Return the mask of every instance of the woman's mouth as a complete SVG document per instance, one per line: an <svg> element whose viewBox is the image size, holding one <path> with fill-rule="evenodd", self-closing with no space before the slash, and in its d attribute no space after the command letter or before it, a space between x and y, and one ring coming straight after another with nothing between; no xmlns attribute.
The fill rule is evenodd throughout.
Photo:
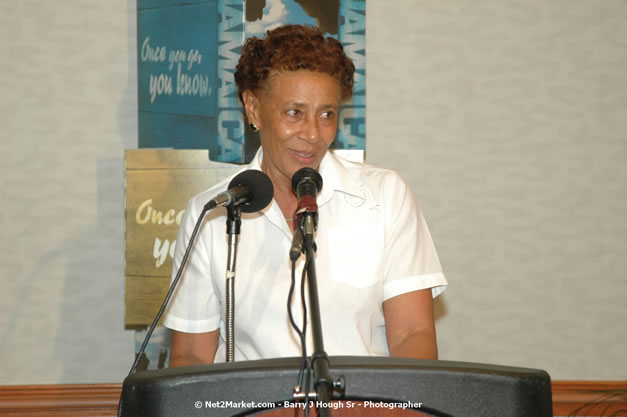
<svg viewBox="0 0 627 417"><path fill-rule="evenodd" d="M314 162L315 156L315 152L304 152L291 149L290 148L290 152L296 160L304 164L310 164Z"/></svg>

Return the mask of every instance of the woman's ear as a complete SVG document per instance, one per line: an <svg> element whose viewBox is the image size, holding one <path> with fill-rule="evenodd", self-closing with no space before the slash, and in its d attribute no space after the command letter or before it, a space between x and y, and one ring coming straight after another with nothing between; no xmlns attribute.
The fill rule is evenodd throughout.
<svg viewBox="0 0 627 417"><path fill-rule="evenodd" d="M246 90L242 93L242 97L244 104L244 108L248 121L253 124L259 128L261 128L260 123L261 119L259 113L259 100L251 90Z"/></svg>

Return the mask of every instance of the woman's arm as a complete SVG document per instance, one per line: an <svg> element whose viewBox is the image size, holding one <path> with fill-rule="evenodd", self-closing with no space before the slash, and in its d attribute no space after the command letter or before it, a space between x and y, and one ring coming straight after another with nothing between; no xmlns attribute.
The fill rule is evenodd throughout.
<svg viewBox="0 0 627 417"><path fill-rule="evenodd" d="M219 334L219 328L213 331L204 333L186 333L172 330L172 342L169 365L170 368L174 367L183 366L213 363L218 346Z"/></svg>
<svg viewBox="0 0 627 417"><path fill-rule="evenodd" d="M438 359L435 325L434 321L432 289L423 289L403 294L386 300L383 304L383 308L386 326L386 335L390 356L425 359Z"/></svg>

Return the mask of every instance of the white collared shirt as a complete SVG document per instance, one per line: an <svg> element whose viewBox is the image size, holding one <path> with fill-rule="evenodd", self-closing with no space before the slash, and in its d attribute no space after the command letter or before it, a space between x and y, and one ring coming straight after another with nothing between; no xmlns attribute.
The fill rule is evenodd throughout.
<svg viewBox="0 0 627 417"><path fill-rule="evenodd" d="M325 351L330 355L388 355L382 303L389 298L412 291L431 288L434 297L444 290L447 284L426 223L408 187L395 172L343 160L328 152L320 164L323 187L318 197L319 219L316 236L317 250L315 262ZM287 299L291 278L290 247L293 234L275 200L259 213L243 213L235 273L235 360L248 360L301 355L300 340L290 325L287 310ZM222 327L216 362L224 361L225 278L227 254L226 225L226 209L220 208L208 213L168 310L164 325L172 329L189 333L207 332ZM195 223L204 205L213 197L227 188L232 176L193 198L188 205L179 232L174 260L174 275L181 261ZM297 264L297 285L292 304L295 320L302 328L302 315L299 286L304 260L302 255ZM245 169L260 169L263 154L260 149L254 159ZM308 325L308 355L312 352L310 325Z"/></svg>

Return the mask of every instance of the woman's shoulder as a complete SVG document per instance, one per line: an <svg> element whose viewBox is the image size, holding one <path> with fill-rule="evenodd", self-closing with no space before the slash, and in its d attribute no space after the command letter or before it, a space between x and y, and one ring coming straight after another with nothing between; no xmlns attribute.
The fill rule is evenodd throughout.
<svg viewBox="0 0 627 417"><path fill-rule="evenodd" d="M374 189L382 191L390 187L395 190L399 188L406 188L407 184L395 170L369 164L368 163L350 160L338 155L334 155L337 161L342 165L349 175L361 183Z"/></svg>

